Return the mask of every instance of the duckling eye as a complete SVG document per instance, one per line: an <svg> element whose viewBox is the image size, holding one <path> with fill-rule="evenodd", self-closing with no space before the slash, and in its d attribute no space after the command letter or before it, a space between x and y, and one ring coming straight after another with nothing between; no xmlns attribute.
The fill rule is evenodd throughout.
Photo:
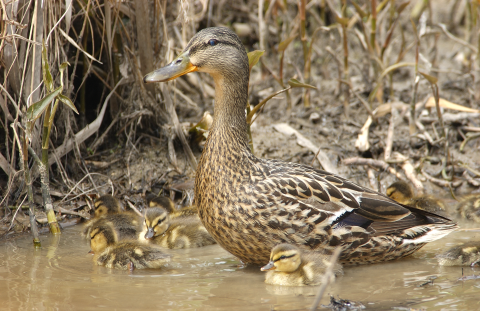
<svg viewBox="0 0 480 311"><path fill-rule="evenodd" d="M218 43L218 40L214 39L210 39L208 42L209 45L214 46Z"/></svg>
<svg viewBox="0 0 480 311"><path fill-rule="evenodd" d="M283 255L277 260L282 260L288 258L284 255Z"/></svg>

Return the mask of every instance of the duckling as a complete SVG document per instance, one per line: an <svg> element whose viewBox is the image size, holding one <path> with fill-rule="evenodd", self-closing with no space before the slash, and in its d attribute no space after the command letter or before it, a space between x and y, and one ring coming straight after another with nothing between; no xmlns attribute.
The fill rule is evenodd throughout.
<svg viewBox="0 0 480 311"><path fill-rule="evenodd" d="M119 200L111 195L107 194L100 197L96 200L94 204L95 208L95 218L108 214L114 214L119 213L121 212L121 208Z"/></svg>
<svg viewBox="0 0 480 311"><path fill-rule="evenodd" d="M184 207L180 209L175 208L173 201L169 198L164 196L147 196L147 202L150 207L160 207L165 209L169 214L170 218L182 217L189 216L198 216L198 212L196 206L190 206Z"/></svg>
<svg viewBox="0 0 480 311"><path fill-rule="evenodd" d="M449 266L464 266L468 265L473 266L480 263L480 241L472 241L452 248L445 252L436 256L438 261L440 265Z"/></svg>
<svg viewBox="0 0 480 311"><path fill-rule="evenodd" d="M117 231L113 229L111 224L104 224L95 228L91 233L91 242L90 240L91 249L90 253L94 253L94 262L98 265L125 270L130 269L160 268L170 260L170 255L163 253L160 248L153 246L140 244L138 241L128 240L118 243Z"/></svg>
<svg viewBox="0 0 480 311"><path fill-rule="evenodd" d="M415 196L412 187L407 182L400 180L393 183L388 187L386 192L387 196L399 203L412 207L430 212L432 213L445 212L445 206L441 200L435 199L430 196Z"/></svg>
<svg viewBox="0 0 480 311"><path fill-rule="evenodd" d="M295 286L318 285L320 284L324 273L329 264L328 257L317 252L302 251L296 246L289 244L279 244L272 249L269 263L261 268L261 271L268 271L266 275L265 283L274 285ZM337 263L334 268L335 275L341 273L341 266Z"/></svg>
<svg viewBox="0 0 480 311"><path fill-rule="evenodd" d="M98 227L102 227L109 226L115 230L117 238L116 241L127 239L136 239L138 235L142 228L141 222L141 218L132 212L123 212L116 214L107 214L100 217L94 219L90 221L85 224L83 234L88 238L90 237L92 232Z"/></svg>
<svg viewBox="0 0 480 311"><path fill-rule="evenodd" d="M480 223L480 194L473 194L468 196L467 196L460 201L457 206L457 209L461 216L466 219L472 220L478 223Z"/></svg>
<svg viewBox="0 0 480 311"><path fill-rule="evenodd" d="M146 209L145 220L145 228L139 237L166 248L175 249L200 247L208 245L216 244L216 242L208 233L198 217L190 216L170 219L168 212L164 208L156 207Z"/></svg>

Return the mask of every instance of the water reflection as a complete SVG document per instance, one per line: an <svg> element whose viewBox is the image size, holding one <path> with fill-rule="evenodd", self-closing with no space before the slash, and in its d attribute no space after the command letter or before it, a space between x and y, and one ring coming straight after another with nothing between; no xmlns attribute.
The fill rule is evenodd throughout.
<svg viewBox="0 0 480 311"><path fill-rule="evenodd" d="M0 244L0 293L1 309L61 309L117 309L140 310L147 309L192 310L301 310L309 308L319 287L285 287L264 284L264 274L254 267L241 268L234 257L216 245L195 249L171 250L173 261L161 270L137 270L133 272L114 270L94 265L87 242L80 236L81 227L66 228L61 236L42 235L42 250L33 250L30 236ZM457 280L462 276L462 267L451 267L437 266L434 255L458 243L480 238L480 232L455 232L443 240L429 244L413 256L399 261L366 266L346 267L343 274L327 292L336 297L362 302L368 310L383 310L395 307L459 310L473 310L480 309L479 293L480 279L461 281ZM464 267L464 275L480 274L480 269ZM330 299L325 296L321 303L327 305ZM468 227L473 225L461 223L462 227ZM433 277L437 278L425 285Z"/></svg>

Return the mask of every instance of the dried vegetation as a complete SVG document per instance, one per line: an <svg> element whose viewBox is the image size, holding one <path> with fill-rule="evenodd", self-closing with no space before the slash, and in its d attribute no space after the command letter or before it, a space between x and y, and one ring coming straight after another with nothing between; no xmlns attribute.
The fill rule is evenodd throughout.
<svg viewBox="0 0 480 311"><path fill-rule="evenodd" d="M241 1L207 0L100 1L86 0L48 1L1 1L0 48L0 123L1 236L49 223L51 232L56 232L56 218L67 224L89 216L92 194L113 192L141 208L145 193L165 191L188 202L192 200L192 181L196 164L213 112L213 82L209 76L195 73L167 84L145 85L142 80L143 75L170 62L198 29L213 26L232 27L242 39L248 51L265 50L251 72L249 118L254 150L257 155L324 167L381 191L394 179L408 179L420 192L445 191L455 195L478 190L480 185L480 89L479 78L480 56L480 2L475 0L423 1L377 0L247 0Z"/></svg>

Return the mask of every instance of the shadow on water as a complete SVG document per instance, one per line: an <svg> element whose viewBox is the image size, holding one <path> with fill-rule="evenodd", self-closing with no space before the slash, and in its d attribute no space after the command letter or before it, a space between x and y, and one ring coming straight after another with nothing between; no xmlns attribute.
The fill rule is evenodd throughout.
<svg viewBox="0 0 480 311"><path fill-rule="evenodd" d="M132 273L100 267L93 264L88 243L80 235L81 227L66 229L62 235L57 237L46 235L42 236L42 250L33 250L30 236L0 244L0 309L34 309L38 310L93 309L118 309L139 310L144 309L171 310L307 310L311 305L319 287L285 287L268 285L263 282L264 274L256 267L242 268L234 257L216 245L195 249L169 251L174 256L172 261L166 268L159 270L136 270ZM435 254L461 242L480 238L480 232L454 232L443 240L431 243L409 258L397 261L374 265L345 267L344 272L328 290L329 295L362 303L369 310L385 310L392 309L403 310L425 308L429 310L480 310L480 279L460 281L462 267L441 267L436 264ZM480 274L480 269L464 267L464 275ZM320 304L329 305L329 299L326 295ZM474 224L461 224L465 228Z"/></svg>

